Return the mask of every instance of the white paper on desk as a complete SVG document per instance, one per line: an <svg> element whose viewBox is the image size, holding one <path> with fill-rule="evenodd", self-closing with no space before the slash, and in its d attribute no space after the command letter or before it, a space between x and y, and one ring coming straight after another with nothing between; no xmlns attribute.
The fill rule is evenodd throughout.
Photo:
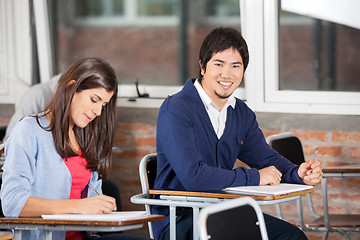
<svg viewBox="0 0 360 240"><path fill-rule="evenodd" d="M230 187L223 189L225 191L231 193L248 195L263 196L271 196L284 194L312 189L314 187L313 186L297 184L280 183L279 185L273 186L268 185L264 186L246 186L234 187Z"/></svg>
<svg viewBox="0 0 360 240"><path fill-rule="evenodd" d="M64 214L46 215L42 215L43 220L44 219L59 220L71 220L92 221L122 221L135 219L139 218L144 217L147 215L146 211L120 211L116 212L112 212L107 214Z"/></svg>

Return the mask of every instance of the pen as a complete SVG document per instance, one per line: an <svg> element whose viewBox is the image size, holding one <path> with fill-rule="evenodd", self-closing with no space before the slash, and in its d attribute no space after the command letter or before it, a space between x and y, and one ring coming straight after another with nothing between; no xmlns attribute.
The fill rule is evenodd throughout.
<svg viewBox="0 0 360 240"><path fill-rule="evenodd" d="M317 156L318 148L319 147L316 147L314 155L313 162L315 162ZM311 170L311 173L313 173L313 170Z"/></svg>
<svg viewBox="0 0 360 240"><path fill-rule="evenodd" d="M319 147L316 147L314 155L313 162L315 162L317 156L318 148Z"/></svg>
<svg viewBox="0 0 360 240"><path fill-rule="evenodd" d="M101 195L96 189L95 187L90 184L88 184L89 188L91 188L97 195ZM111 211L114 212L116 212L116 210Z"/></svg>
<svg viewBox="0 0 360 240"><path fill-rule="evenodd" d="M91 184L87 185L98 195L102 195L95 189L95 186L94 188Z"/></svg>

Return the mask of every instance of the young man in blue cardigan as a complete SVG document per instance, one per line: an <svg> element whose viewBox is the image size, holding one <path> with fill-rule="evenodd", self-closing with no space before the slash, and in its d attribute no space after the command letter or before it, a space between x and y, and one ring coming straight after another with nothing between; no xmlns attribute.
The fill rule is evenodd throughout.
<svg viewBox="0 0 360 240"><path fill-rule="evenodd" d="M281 182L285 182L314 185L320 183L322 176L320 162L309 161L297 166L280 155L267 144L261 131L258 126L254 112L242 101L231 94L239 87L249 60L247 45L239 32L231 28L216 28L205 38L200 50L199 57L200 74L198 79L189 79L181 91L165 100L160 109L157 126L157 175L154 188L161 189L187 191L203 191L220 190L227 187L251 185L276 185ZM269 239L307 239L304 233L296 227L280 219L264 214ZM192 239L192 215L191 210L184 208L177 211L177 239ZM153 223L156 239L169 239L169 215L167 207L154 206L152 212L168 216L164 221ZM236 159L240 159L252 168L240 167L233 169Z"/></svg>

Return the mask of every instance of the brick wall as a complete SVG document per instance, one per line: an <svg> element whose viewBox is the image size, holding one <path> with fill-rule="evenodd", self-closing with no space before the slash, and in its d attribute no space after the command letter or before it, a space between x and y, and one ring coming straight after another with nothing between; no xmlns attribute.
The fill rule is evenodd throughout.
<svg viewBox="0 0 360 240"><path fill-rule="evenodd" d="M138 170L139 163L142 157L150 153L156 152L156 128L154 124L127 122L119 122L117 126L117 130L115 138L115 145L120 147L120 151L113 154L113 158L111 175L111 179L118 185L120 193L123 210L144 210L144 206L132 204L130 201L131 196L141 193L141 188ZM146 223L142 230L134 230L132 233L149 236Z"/></svg>
<svg viewBox="0 0 360 240"><path fill-rule="evenodd" d="M115 145L120 147L120 151L114 154L111 178L118 184L121 193L122 205L123 210L142 210L145 208L141 205L135 205L130 202L130 197L141 192L141 188L138 173L138 165L141 158L145 155L156 151L156 117L152 116L151 123L145 122L143 117L134 121L130 121L132 112L127 109L127 116L125 120L120 119L117 128ZM314 154L314 148L319 147L317 160L321 161L323 166L335 166L339 164L343 164L360 163L360 131L344 131L318 130L299 128L286 128L280 120L277 130L272 124L263 124L261 119L260 124L265 137L274 134L287 131L293 132L302 142L306 161L312 159ZM336 178L328 179L329 205L329 210L333 213L345 213L360 214L360 180L353 178L342 179ZM282 203L283 218L293 223L297 223L296 202ZM322 202L321 186L316 186L312 196L315 209L318 213L322 212ZM313 219L306 202L306 198L302 199L305 212L305 222ZM270 214L276 215L275 206L262 207L264 211ZM322 233L313 233L307 232L309 239L321 239ZM147 235L147 225L141 230L134 230L133 233ZM338 233L330 234L329 239L343 239ZM360 239L359 234L351 234L352 239Z"/></svg>
<svg viewBox="0 0 360 240"><path fill-rule="evenodd" d="M360 164L360 131L351 132L339 131L321 131L302 129L290 129L302 142L306 161L307 160L313 159L315 148L318 147L317 159L321 162L323 167L330 166L336 166L340 164ZM328 190L329 212L336 214L360 214L360 178L328 178ZM294 223L298 223L295 202L291 202L282 204L282 208L284 219ZM315 187L312 197L315 210L319 215L323 212L321 185ZM303 197L302 202L305 212L304 216L305 222L314 219L311 214L305 197ZM265 212L275 214L275 206L262 207ZM269 131L263 129L265 137L273 134L280 133L280 131ZM321 234L315 233L307 234L312 239L320 239ZM340 234L330 234L330 239L343 239ZM360 239L359 234L352 233L352 239Z"/></svg>

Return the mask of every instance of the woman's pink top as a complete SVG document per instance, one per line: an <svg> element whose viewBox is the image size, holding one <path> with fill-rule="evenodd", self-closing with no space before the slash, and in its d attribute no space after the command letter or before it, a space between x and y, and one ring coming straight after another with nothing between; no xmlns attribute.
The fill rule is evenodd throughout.
<svg viewBox="0 0 360 240"><path fill-rule="evenodd" d="M73 157L67 158L67 160L63 159L71 175L72 182L71 187L70 195L70 199L81 199L81 193L85 188L89 182L91 177L91 170L86 169L87 160L84 158L80 156L75 156ZM66 240L82 240L83 238L83 233L79 231L69 231L67 232L66 233Z"/></svg>

